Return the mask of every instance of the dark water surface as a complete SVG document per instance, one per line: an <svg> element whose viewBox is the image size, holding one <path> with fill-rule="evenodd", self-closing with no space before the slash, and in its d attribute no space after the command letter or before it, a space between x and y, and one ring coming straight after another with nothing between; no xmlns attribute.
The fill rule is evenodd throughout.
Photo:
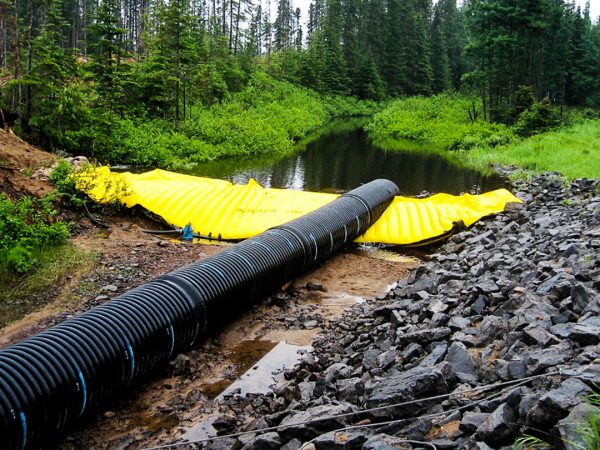
<svg viewBox="0 0 600 450"><path fill-rule="evenodd" d="M273 157L233 158L200 165L193 170L193 175L224 179L240 184L246 183L252 177L264 187L287 188L312 191L340 192L349 190L376 178L388 178L396 183L404 195L416 195L425 190L431 193L442 192L456 194L490 190L505 186L507 182L498 176L488 176L450 160L436 153L416 150L388 149L373 143L362 128L363 122L349 122L333 124L307 144L301 145L295 154L277 159Z"/></svg>

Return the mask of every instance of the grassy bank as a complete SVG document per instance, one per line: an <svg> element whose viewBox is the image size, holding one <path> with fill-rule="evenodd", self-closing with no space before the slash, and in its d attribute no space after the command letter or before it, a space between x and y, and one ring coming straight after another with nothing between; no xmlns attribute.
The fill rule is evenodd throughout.
<svg viewBox="0 0 600 450"><path fill-rule="evenodd" d="M477 101L459 95L441 94L433 97L414 97L394 101L382 111L374 115L373 119L366 128L372 138L383 140L393 139L415 141L428 147L444 150L466 150L480 146L495 146L512 142L516 137L511 129L502 124L493 124L483 120L482 107Z"/></svg>
<svg viewBox="0 0 600 450"><path fill-rule="evenodd" d="M19 274L4 272L0 280L0 328L11 322L19 319L31 312L39 309L49 303L65 283L65 278L83 270L89 270L96 261L96 254L84 251L71 244L63 244L65 245L45 247L41 252L36 252L35 267L25 274Z"/></svg>
<svg viewBox="0 0 600 450"><path fill-rule="evenodd" d="M189 167L199 163L232 156L244 156L270 154L284 154L293 150L295 142L334 118L375 113L377 103L342 97L324 98L313 91L282 81L277 81L263 73L257 71L244 90L232 96L230 100L208 108L197 106L191 112L191 117L181 123L178 129L162 120L136 121L123 119L116 122L113 133L114 143L110 151L102 156L109 162L116 164L129 164L138 166L174 169Z"/></svg>
<svg viewBox="0 0 600 450"><path fill-rule="evenodd" d="M512 164L529 171L537 172L548 171L556 171L571 179L583 177L592 178L600 178L600 120L586 120L586 121L543 133L505 146L493 148L486 147L476 148L466 153L466 158L475 165Z"/></svg>
<svg viewBox="0 0 600 450"><path fill-rule="evenodd" d="M418 143L426 148L447 152L473 166L483 169L496 165L515 165L527 171L537 172L546 171L557 171L571 179L581 177L600 178L600 120L574 118L560 127L545 131L541 125L539 129L527 130L527 134L535 134L531 137L521 138L523 128L537 122L531 120L532 111L515 120L515 125L492 124L484 120L481 113L481 105L475 100L456 95L443 95L426 98L419 97L396 101L374 116L367 129L372 137L379 140L409 140Z"/></svg>
<svg viewBox="0 0 600 450"><path fill-rule="evenodd" d="M53 197L41 199L26 196L14 201L0 193L0 327L46 304L52 298L49 294L68 275L93 262L93 255L78 249L68 243L69 226L56 218L57 211L52 207Z"/></svg>

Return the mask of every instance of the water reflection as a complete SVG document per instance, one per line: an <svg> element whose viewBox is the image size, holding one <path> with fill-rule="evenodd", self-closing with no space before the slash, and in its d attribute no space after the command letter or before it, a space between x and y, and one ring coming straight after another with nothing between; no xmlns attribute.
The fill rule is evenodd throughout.
<svg viewBox="0 0 600 450"><path fill-rule="evenodd" d="M415 195L425 190L432 193L443 192L455 194L477 190L485 191L505 186L505 181L498 176L488 176L454 162L436 153L422 151L395 149L386 149L384 145L375 145L359 124L346 123L332 126L298 152L292 155L278 159L272 157L238 158L218 161L199 166L193 171L195 175L226 179L239 184L247 183L252 177L265 187L272 187L314 191L343 192L376 178L387 178L393 180L405 195Z"/></svg>

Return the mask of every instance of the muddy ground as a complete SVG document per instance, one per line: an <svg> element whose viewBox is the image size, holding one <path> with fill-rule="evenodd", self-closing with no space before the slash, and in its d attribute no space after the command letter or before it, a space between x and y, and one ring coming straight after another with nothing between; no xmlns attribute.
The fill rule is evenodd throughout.
<svg viewBox="0 0 600 450"><path fill-rule="evenodd" d="M418 260L394 253L365 248L351 248L309 273L281 287L281 291L246 310L197 348L178 358L179 363L167 367L109 404L75 429L53 448L144 448L173 441L187 428L214 414L227 412L226 404L212 401L218 394L254 364L279 342L308 346L328 322L336 320L347 308L367 297L374 297L385 293L390 285L406 277L411 269L418 265ZM110 224L110 229L99 228L84 216L76 216L75 232L71 242L78 247L95 255L92 263L64 276L56 286L49 286L39 307L27 316L0 329L0 347L7 346L116 296L157 276L221 251L223 245L178 242L157 238L142 232L142 228L156 228L157 224L138 212L102 210L95 213L101 221ZM56 158L0 130L0 191L14 198L24 194L41 196L53 189L47 181L32 178L36 170L51 165Z"/></svg>

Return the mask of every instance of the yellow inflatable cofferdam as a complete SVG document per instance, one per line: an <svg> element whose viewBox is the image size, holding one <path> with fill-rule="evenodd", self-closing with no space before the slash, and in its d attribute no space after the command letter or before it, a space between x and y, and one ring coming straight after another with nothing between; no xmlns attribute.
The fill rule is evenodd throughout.
<svg viewBox="0 0 600 450"><path fill-rule="evenodd" d="M183 175L156 169L142 174L111 172L106 166L78 174L77 187L99 203L117 201L129 207L139 205L160 216L168 223L181 229L189 223L195 233L217 239L232 240L244 239L260 234L268 229L307 214L332 201L338 195L281 189L265 189L253 180L245 185L235 185L227 181ZM368 242L398 245L412 245L429 242L445 235L452 231L456 223L461 222L468 226L485 216L503 211L507 203L521 201L504 188L483 194L455 196L446 194L439 194L422 199L397 196L381 217L357 242Z"/></svg>

